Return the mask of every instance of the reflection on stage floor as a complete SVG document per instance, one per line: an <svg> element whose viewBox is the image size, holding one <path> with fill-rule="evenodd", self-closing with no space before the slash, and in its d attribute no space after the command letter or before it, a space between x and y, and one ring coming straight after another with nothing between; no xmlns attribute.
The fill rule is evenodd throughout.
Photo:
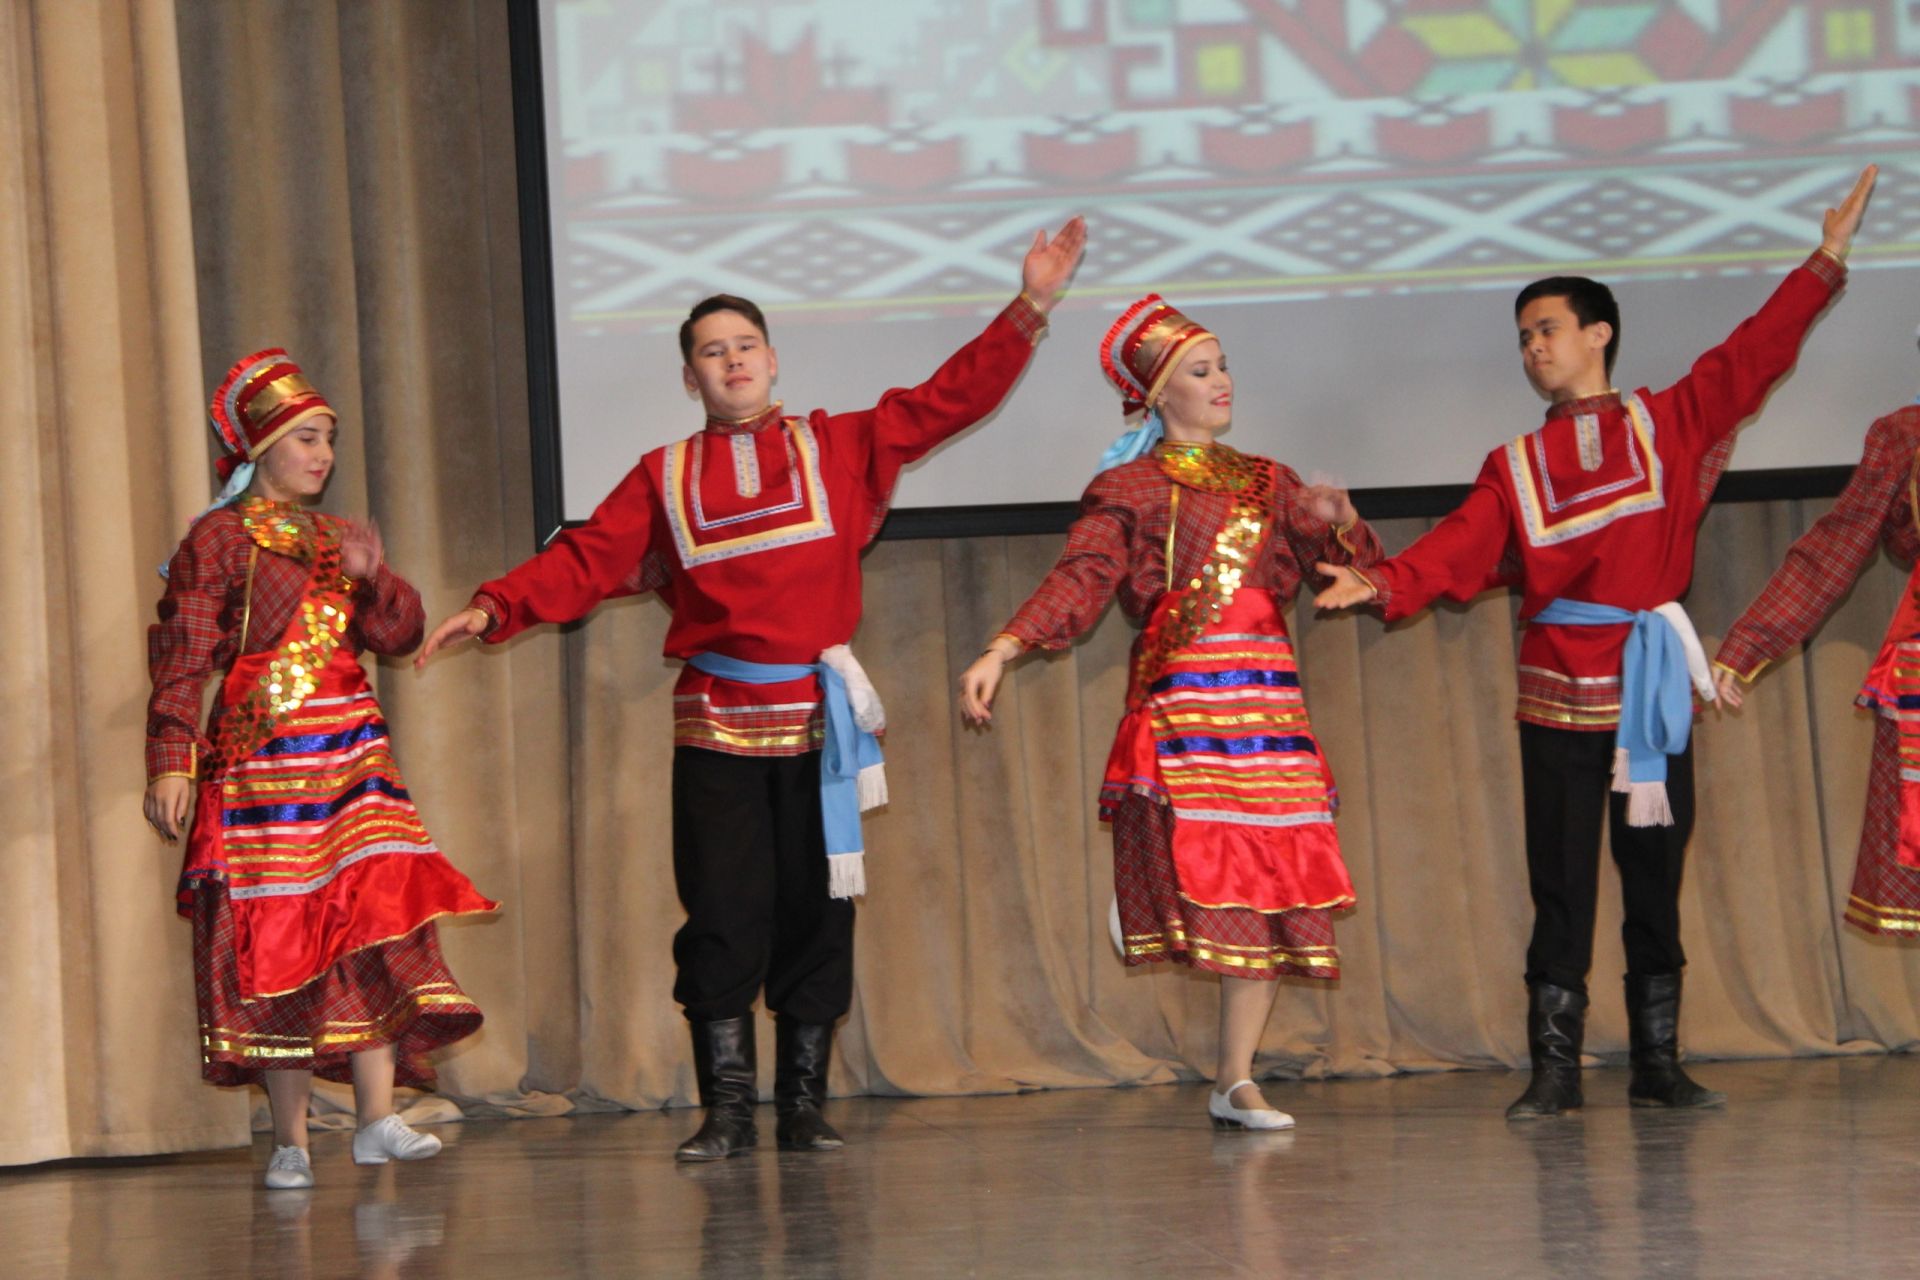
<svg viewBox="0 0 1920 1280"><path fill-rule="evenodd" d="M1268 1098L1299 1118L1291 1134L1215 1133L1205 1121L1205 1085L1051 1092L1005 1097L837 1100L828 1112L850 1145L823 1156L762 1151L714 1166L675 1166L670 1152L698 1118L692 1111L441 1126L446 1153L419 1165L355 1168L344 1135L315 1136L316 1189L268 1193L256 1185L265 1150L0 1170L0 1272L10 1276L503 1276L1543 1276L1564 1277L1912 1275L1920 1248L1920 1059L1878 1057L1700 1064L1697 1075L1732 1098L1728 1110L1681 1114L1628 1108L1624 1069L1589 1070L1583 1115L1519 1125L1501 1119L1525 1076L1491 1071L1268 1086ZM771 1142L772 1107L761 1108L763 1140Z"/></svg>

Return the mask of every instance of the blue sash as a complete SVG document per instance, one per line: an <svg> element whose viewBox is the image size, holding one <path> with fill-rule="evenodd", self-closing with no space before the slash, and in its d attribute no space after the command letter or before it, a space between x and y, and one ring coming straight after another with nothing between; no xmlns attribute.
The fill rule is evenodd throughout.
<svg viewBox="0 0 1920 1280"><path fill-rule="evenodd" d="M775 664L757 663L704 651L687 659L691 666L717 678L747 684L784 683L817 674L822 684L825 731L820 773L821 807L828 858L863 854L858 779L861 769L882 763L882 751L875 735L857 727L844 678L827 664Z"/></svg>
<svg viewBox="0 0 1920 1280"><path fill-rule="evenodd" d="M1636 783L1665 782L1667 775L1667 756L1684 752L1689 739L1693 709L1685 649L1671 623L1653 611L1633 611L1589 602L1555 599L1530 620L1542 624L1584 626L1632 624L1623 653L1620 716L1616 743L1628 753L1629 779Z"/></svg>

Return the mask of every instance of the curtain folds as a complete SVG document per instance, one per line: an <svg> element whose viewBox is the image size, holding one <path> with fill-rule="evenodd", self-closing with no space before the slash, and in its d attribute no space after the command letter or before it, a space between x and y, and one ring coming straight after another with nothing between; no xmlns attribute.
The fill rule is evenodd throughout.
<svg viewBox="0 0 1920 1280"><path fill-rule="evenodd" d="M212 489L203 395L235 357L285 345L341 411L344 436L328 508L379 519L393 566L420 587L436 620L529 550L532 515L505 7L483 0L431 4L23 0L0 10L0 432L0 598L16 637L0 676L0 710L15 727L0 833L0 1012L18 1033L0 1041L16 1102L0 1122L0 1164L229 1145L247 1140L247 1097L199 1083L187 931L170 910L176 853L140 821L144 645L162 560ZM868 823L870 895L859 910L856 1001L833 1066L835 1091L910 1094L1160 1082L1203 1070L1215 1055L1217 986L1176 967L1125 970L1106 941L1111 852L1093 798L1121 701L1131 629L1115 612L1072 650L1017 663L988 732L963 727L952 702L958 674L1046 571L1062 542L1058 536L883 543L870 554L860 652L889 706L893 805ZM583 626L453 652L424 673L382 661L375 677L415 799L439 843L506 912L442 930L449 961L489 1023L442 1062L443 1089L473 1116L687 1103L693 1094L688 1038L670 995L674 901L667 821L671 667L658 657L667 614L649 598L609 603ZM1344 976L1336 985L1283 984L1260 1066L1312 1076L1520 1064L1525 1058L1522 960L1528 923L1513 696L1514 603L1499 594L1386 629L1372 618L1295 616L1309 706L1341 785L1341 834L1361 902L1338 926ZM1690 968L1684 1037L1699 1057L1862 1052L1920 1041L1920 951L1839 927L1860 823L1872 726L1850 703L1904 578L1882 561L1809 648L1768 674L1740 715L1707 714L1699 731L1700 815L1682 904ZM1825 503L1723 506L1706 523L1690 610L1710 646ZM1616 879L1604 870L1589 1052L1625 1052ZM1427 524L1395 520L1380 532L1398 550ZM1086 354L1043 346L1035 373ZM1019 391L993 432L1019 432ZM675 387L659 410L690 414Z"/></svg>

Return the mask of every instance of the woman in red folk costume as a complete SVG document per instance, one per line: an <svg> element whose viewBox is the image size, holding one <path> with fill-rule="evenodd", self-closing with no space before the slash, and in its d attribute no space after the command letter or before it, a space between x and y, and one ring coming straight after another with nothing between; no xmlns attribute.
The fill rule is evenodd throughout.
<svg viewBox="0 0 1920 1280"><path fill-rule="evenodd" d="M358 658L362 650L398 656L418 646L425 622L418 592L384 565L378 530L307 510L332 473L337 425L333 411L283 351L273 348L236 363L212 401L212 421L224 449L222 498L192 526L165 571L168 582L148 644L153 689L148 712L146 819L170 843L187 836L178 905L192 921L204 1078L220 1086L264 1082L271 1103L276 1146L264 1180L270 1189L312 1186L306 1124L312 1074L354 1085L358 1123L352 1154L363 1165L432 1156L441 1142L406 1125L392 1110L394 1084L429 1084L425 1053L476 1031L482 1013L452 979L438 948L434 919L495 909L436 848L418 817L389 749L386 725ZM205 680L216 672L223 678L204 736L196 730Z"/></svg>
<svg viewBox="0 0 1920 1280"><path fill-rule="evenodd" d="M1894 559L1914 565L1876 659L1868 670L1856 704L1876 714L1866 806L1844 920L1863 931L1906 941L1920 941L1920 403L1880 418L1868 431L1862 460L1832 508L1795 542L1761 593L1728 631L1716 658L1716 681L1721 701L1736 708L1744 703L1743 685L1754 680L1768 664L1800 648L1848 594L1884 547Z"/></svg>
<svg viewBox="0 0 1920 1280"><path fill-rule="evenodd" d="M1331 913L1355 901L1336 836L1334 780L1307 717L1286 615L1306 572L1321 558L1369 565L1382 551L1343 490L1305 485L1292 469L1215 442L1231 423L1233 382L1218 339L1153 294L1126 310L1102 341L1101 362L1139 424L1108 451L1053 571L960 679L962 710L985 724L1006 663L1029 647L1062 648L1093 625L1112 598L1145 627L1135 642L1128 696L1101 791L1101 815L1112 822L1119 943L1128 965L1172 959L1221 975L1222 997L1217 1083L1208 1112L1218 1127L1281 1129L1294 1121L1268 1105L1249 1076L1280 977L1337 978Z"/></svg>

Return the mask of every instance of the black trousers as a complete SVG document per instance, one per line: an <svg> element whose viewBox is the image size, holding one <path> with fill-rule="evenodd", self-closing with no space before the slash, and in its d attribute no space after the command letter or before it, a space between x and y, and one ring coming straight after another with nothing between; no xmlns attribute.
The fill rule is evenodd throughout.
<svg viewBox="0 0 1920 1280"><path fill-rule="evenodd" d="M691 1021L704 1022L746 1015L764 985L768 1009L808 1024L831 1024L846 1013L851 999L854 907L850 899L831 899L819 796L819 751L791 757L750 757L679 746L673 756L672 799L674 870L677 892L688 918L672 944L678 973L673 994Z"/></svg>
<svg viewBox="0 0 1920 1280"><path fill-rule="evenodd" d="M1612 733L1555 729L1524 723L1520 724L1526 846L1535 921L1527 956L1526 980L1530 985L1543 982L1584 993L1592 956L1602 818L1606 814L1612 856L1621 877L1624 918L1622 934L1629 973L1674 974L1686 963L1679 936L1678 898L1686 848L1694 821L1692 741L1681 755L1670 757L1666 786L1676 825L1633 829L1626 822L1627 795L1610 791L1615 742Z"/></svg>

